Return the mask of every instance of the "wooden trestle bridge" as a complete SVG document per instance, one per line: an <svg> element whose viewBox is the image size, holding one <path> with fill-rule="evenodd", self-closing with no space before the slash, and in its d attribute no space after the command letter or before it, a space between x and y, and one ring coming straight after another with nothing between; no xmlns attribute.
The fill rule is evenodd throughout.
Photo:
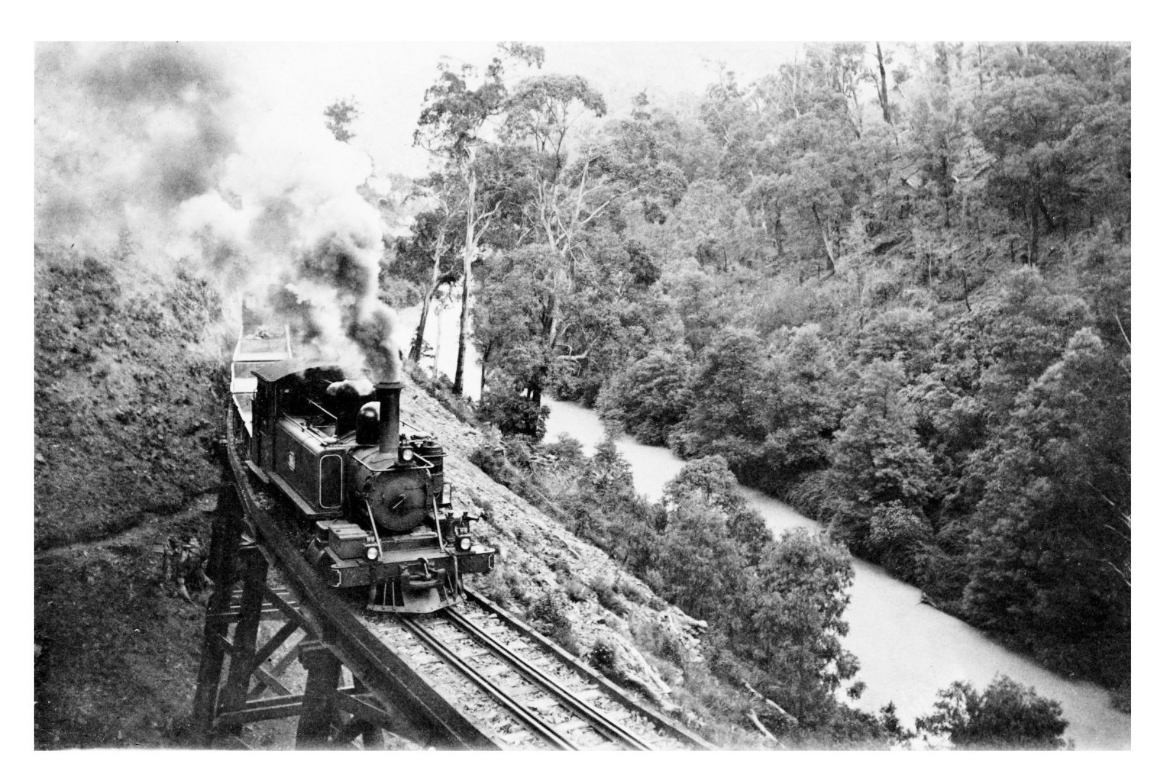
<svg viewBox="0 0 1170 780"><path fill-rule="evenodd" d="M195 724L207 745L251 747L245 725L296 718L296 748L383 747L385 730L427 747L479 749L710 749L706 741L644 705L500 608L469 590L466 605L424 616L372 614L323 584L276 519L280 510L255 491L240 458L229 419L225 455L230 476L221 490L208 567L216 586L207 607L202 654L194 706Z"/></svg>

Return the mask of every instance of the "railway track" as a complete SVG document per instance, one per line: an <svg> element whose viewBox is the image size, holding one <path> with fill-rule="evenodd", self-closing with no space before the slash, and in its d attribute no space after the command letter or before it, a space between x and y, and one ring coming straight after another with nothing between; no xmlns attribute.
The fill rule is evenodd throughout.
<svg viewBox="0 0 1170 780"><path fill-rule="evenodd" d="M636 700L514 617L469 589L466 604L421 617L370 613L323 585L286 531L279 506L249 477L229 432L227 454L244 514L244 526L284 584L282 588L264 587L273 598L260 601L256 621L289 616L291 621L257 648L274 650L292 644L298 625L306 637L322 645L340 661L354 686L338 690L339 699L352 713L370 705L405 716L436 745L479 749L576 750L601 749L647 750L670 749L709 749L713 746ZM248 722L239 712L296 710L301 684L284 688L262 656L254 661L256 684L237 714L220 712L222 723ZM238 591L208 614L223 625L242 623L243 593ZM228 639L225 631L223 642L235 646L239 630Z"/></svg>
<svg viewBox="0 0 1170 780"><path fill-rule="evenodd" d="M511 748L577 750L606 749L638 750L691 749L708 745L661 716L646 709L620 690L490 602L472 593L468 603L459 609L447 609L432 615L387 617L375 622L373 629L420 674L432 682L436 689L463 703L464 709L487 731Z"/></svg>

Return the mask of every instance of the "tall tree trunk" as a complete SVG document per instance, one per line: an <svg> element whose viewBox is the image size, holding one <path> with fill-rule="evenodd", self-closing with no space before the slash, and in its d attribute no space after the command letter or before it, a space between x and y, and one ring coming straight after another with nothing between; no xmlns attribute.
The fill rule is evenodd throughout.
<svg viewBox="0 0 1170 780"><path fill-rule="evenodd" d="M425 329L428 317L431 300L434 287L423 299L419 321L409 355L409 359L416 364L420 362Z"/></svg>
<svg viewBox="0 0 1170 780"><path fill-rule="evenodd" d="M835 261L830 240L828 234L827 229L822 225L821 229L822 237L826 253L828 275L833 276L836 270L835 265Z"/></svg>
<svg viewBox="0 0 1170 780"><path fill-rule="evenodd" d="M887 79L882 50L880 42L875 42L879 74L879 86L878 95L884 121L889 125L893 126L887 88Z"/></svg>
<svg viewBox="0 0 1170 780"><path fill-rule="evenodd" d="M465 260L465 270L461 298L461 311L460 315L457 359L455 375L453 386L453 393L457 396L462 396L463 390L463 377L466 349L466 343L467 323L469 307L469 270L470 262Z"/></svg>
<svg viewBox="0 0 1170 780"><path fill-rule="evenodd" d="M984 51L982 43L978 41L977 46L977 62L978 84L978 91L981 96L984 91Z"/></svg>
<svg viewBox="0 0 1170 780"><path fill-rule="evenodd" d="M1042 197L1037 196L1037 202L1039 210L1045 221L1047 231L1050 232L1056 229L1057 225L1055 221L1051 216L1046 206L1043 201Z"/></svg>
<svg viewBox="0 0 1170 780"><path fill-rule="evenodd" d="M464 254L463 280L457 359L453 390L456 396L463 396L463 378L466 349L467 327L469 311L469 296L472 277L471 265L475 254L475 202L477 182L473 166L474 158L468 160L468 191L467 214Z"/></svg>
<svg viewBox="0 0 1170 780"><path fill-rule="evenodd" d="M828 275L831 276L835 275L835 260L826 226L821 219L815 203L811 205L816 223L820 229L826 254Z"/></svg>
<svg viewBox="0 0 1170 780"><path fill-rule="evenodd" d="M1028 255L1028 262L1030 266L1036 266L1038 261L1039 245L1040 221L1041 218L1039 196L1035 194L1030 202L1028 211L1029 215L1030 229Z"/></svg>
<svg viewBox="0 0 1170 780"><path fill-rule="evenodd" d="M493 345L489 343L485 348L480 357L481 361L481 374L480 395L483 396L484 391L486 384L486 374L490 359L493 349Z"/></svg>
<svg viewBox="0 0 1170 780"><path fill-rule="evenodd" d="M439 286L441 259L444 248L443 234L439 233L433 253L433 260L431 280L427 293L423 297L419 323L410 353L410 360L417 364L421 358L422 347L431 301Z"/></svg>

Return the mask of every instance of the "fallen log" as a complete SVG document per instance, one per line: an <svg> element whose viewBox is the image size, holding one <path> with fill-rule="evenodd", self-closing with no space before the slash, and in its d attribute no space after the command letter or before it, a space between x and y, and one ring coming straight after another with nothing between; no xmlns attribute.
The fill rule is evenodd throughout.
<svg viewBox="0 0 1170 780"><path fill-rule="evenodd" d="M789 725L795 726L799 725L798 719L786 711L778 704L755 689L748 683L746 679L741 679L741 682L748 691L756 698L760 700L767 706L775 710L785 721Z"/></svg>
<svg viewBox="0 0 1170 780"><path fill-rule="evenodd" d="M749 711L749 719L763 735L764 737L772 742L779 743L779 741L760 721L754 709Z"/></svg>

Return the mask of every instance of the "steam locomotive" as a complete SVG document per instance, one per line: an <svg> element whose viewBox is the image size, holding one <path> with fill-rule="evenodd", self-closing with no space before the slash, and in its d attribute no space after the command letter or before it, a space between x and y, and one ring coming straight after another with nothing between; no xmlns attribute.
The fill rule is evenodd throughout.
<svg viewBox="0 0 1170 780"><path fill-rule="evenodd" d="M368 588L368 610L416 614L432 612L456 602L462 595L462 575L487 573L494 567L496 550L476 542L469 529L478 514L453 508L450 486L444 479L444 448L430 435L422 432L402 433L400 413L401 382L380 382L375 386L362 376L350 376L334 363L293 360L287 330L241 338L232 363L232 395L246 446L245 463L260 481L282 494L312 533L305 555L332 587L344 589Z"/></svg>

